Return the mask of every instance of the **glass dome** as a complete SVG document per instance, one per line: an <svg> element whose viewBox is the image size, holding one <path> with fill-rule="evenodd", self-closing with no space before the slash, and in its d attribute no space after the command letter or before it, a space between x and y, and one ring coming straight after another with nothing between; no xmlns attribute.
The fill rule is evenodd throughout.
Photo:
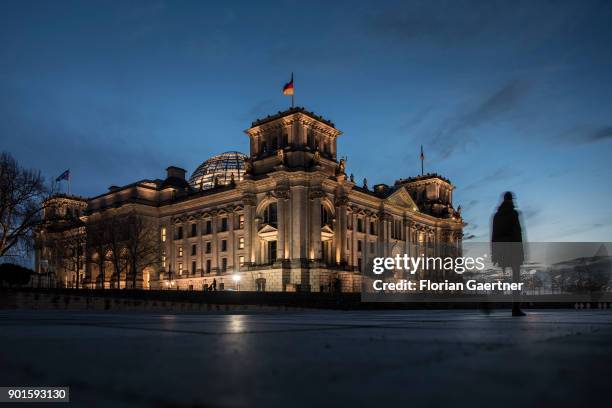
<svg viewBox="0 0 612 408"><path fill-rule="evenodd" d="M232 174L236 182L243 180L245 169L245 160L248 156L236 151L229 151L212 157L204 162L194 171L189 180L190 185L197 190L209 189L214 187L216 177L218 185L227 185L231 183Z"/></svg>

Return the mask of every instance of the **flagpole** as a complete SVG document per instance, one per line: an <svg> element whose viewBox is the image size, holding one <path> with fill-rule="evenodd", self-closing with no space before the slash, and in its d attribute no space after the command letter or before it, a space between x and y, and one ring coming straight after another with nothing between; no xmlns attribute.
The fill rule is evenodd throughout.
<svg viewBox="0 0 612 408"><path fill-rule="evenodd" d="M292 75L291 79L293 86L293 91L291 96L292 96L291 108L294 108L294 100L295 88L294 75L292 71Z"/></svg>

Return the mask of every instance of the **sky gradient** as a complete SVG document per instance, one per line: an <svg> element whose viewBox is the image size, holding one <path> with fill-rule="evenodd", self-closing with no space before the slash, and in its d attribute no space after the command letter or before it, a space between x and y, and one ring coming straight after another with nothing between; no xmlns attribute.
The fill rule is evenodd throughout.
<svg viewBox="0 0 612 408"><path fill-rule="evenodd" d="M366 176L370 186L420 173L419 148L422 143L426 154L425 169L448 177L455 185L454 206L462 205L468 239L487 240L490 219L504 190L515 191L529 241L612 241L612 159L612 2L584 1L564 2L531 1L315 2L187 2L1 1L0 6L0 149L10 152L26 167L38 168L50 179L71 168L73 193L90 197L105 192L108 186L125 184L144 178L163 178L168 165L182 166L190 173L209 156L228 150L248 151L248 138L243 132L254 119L288 108L291 99L280 94L282 85L295 73L296 104L332 120L343 133L338 142L339 156L348 156L347 169L360 182Z"/></svg>

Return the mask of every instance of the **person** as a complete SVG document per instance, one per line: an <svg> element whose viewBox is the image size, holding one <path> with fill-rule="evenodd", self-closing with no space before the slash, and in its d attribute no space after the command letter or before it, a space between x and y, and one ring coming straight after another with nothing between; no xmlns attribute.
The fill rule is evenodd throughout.
<svg viewBox="0 0 612 408"><path fill-rule="evenodd" d="M491 252L493 264L500 266L504 272L506 268L511 268L512 272L512 283L520 283L520 268L524 260L524 253L522 239L523 235L519 219L519 215L514 205L514 197L512 192L509 191L504 194L502 203L498 208L493 218L492 229L492 247ZM525 313L521 311L518 299L519 291L513 291L512 316L525 316Z"/></svg>
<svg viewBox="0 0 612 408"><path fill-rule="evenodd" d="M216 291L217 284L216 279L217 278L213 279L212 286L212 290L215 291Z"/></svg>

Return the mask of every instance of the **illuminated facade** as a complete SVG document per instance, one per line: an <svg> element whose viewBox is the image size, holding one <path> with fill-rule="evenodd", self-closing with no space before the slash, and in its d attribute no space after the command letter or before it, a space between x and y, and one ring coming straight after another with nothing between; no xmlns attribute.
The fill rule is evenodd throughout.
<svg viewBox="0 0 612 408"><path fill-rule="evenodd" d="M452 205L453 185L446 179L435 174L397 180L392 186L379 184L369 188L365 181L360 186L347 174L346 161L337 158L337 138L342 134L331 122L301 108L293 108L254 122L246 132L250 140L250 154L243 158L238 152L228 152L202 164L187 182L184 169L169 166L165 180L144 180L122 187L111 187L107 193L86 200L68 197L58 198L59 211L74 215L60 230L52 232L57 222L51 220L38 236L37 265L38 269L55 268L59 284L76 287L77 275L81 287L114 287L113 272L106 272L103 283L96 258L102 256L86 238L87 226L113 214L136 213L154 221L159 242L159 263L138 272L137 288L203 290L215 283L217 289L273 291L359 291L363 274L375 257L400 254L437 256L452 255L460 250L463 224L460 213ZM61 270L61 265L50 261L49 243L67 234L81 235L82 261L72 265L79 271Z"/></svg>

